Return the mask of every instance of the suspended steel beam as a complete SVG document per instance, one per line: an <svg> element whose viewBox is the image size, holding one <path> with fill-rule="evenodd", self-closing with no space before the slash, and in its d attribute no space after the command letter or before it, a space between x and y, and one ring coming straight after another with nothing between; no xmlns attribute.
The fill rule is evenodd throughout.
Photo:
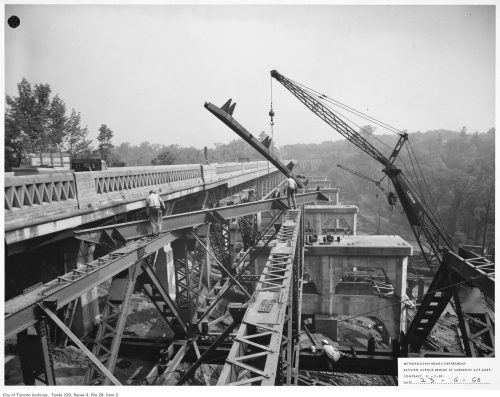
<svg viewBox="0 0 500 397"><path fill-rule="evenodd" d="M72 271L50 282L37 287L23 295L18 296L5 303L5 337L11 336L35 324L37 320L35 313L35 308L37 304L45 300L49 299L55 302L56 306L54 310L58 310L70 302L101 283L128 268L138 261L150 255L179 238L183 233L177 232L165 233L156 238L150 238L139 240L102 257L87 264L83 268Z"/></svg>
<svg viewBox="0 0 500 397"><path fill-rule="evenodd" d="M291 172L284 163L280 161L278 157L272 154L266 146L257 139L239 123L232 117L232 113L236 104L235 102L231 107L231 99L229 99L224 106L220 108L208 102L205 102L204 107L213 114L226 125L235 132L282 172L286 177ZM302 181L294 175L291 176L296 182L299 188L303 188L304 186Z"/></svg>
<svg viewBox="0 0 500 397"><path fill-rule="evenodd" d="M118 234L128 241L150 235L150 223L147 219L146 221L137 221L89 229L75 231L75 238L99 244L104 242L108 235ZM276 198L245 203L236 205L217 208L217 212L223 219L229 219L266 211L275 210L281 210L288 208L286 198ZM215 210L213 209L196 211L168 216L163 217L162 230L170 231L197 226L208 223L207 215ZM329 199L320 192L315 191L296 195L296 199L297 205L305 204L316 201L327 201Z"/></svg>

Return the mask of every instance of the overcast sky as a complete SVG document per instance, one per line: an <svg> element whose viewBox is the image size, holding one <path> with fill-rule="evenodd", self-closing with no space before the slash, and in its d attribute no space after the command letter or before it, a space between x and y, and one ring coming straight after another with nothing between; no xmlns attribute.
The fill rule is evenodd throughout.
<svg viewBox="0 0 500 397"><path fill-rule="evenodd" d="M286 76L361 110L398 128L412 132L443 128L457 130L465 126L471 131L486 131L494 126L495 105L495 10L493 6L442 6L234 5L97 6L93 5L7 5L5 17L18 15L22 23L16 30L5 25L5 90L8 95L17 95L17 85L24 76L31 84L46 83L66 102L69 111L73 107L80 112L94 139L100 124L107 124L115 133L114 143L128 142L135 144L145 141L154 143L202 146L231 140L238 137L203 107L205 100L221 106L230 97L237 102L234 117L252 133L269 132L270 70L276 69ZM339 135L310 112L274 80L275 140L278 145L303 142L310 143L338 139Z"/></svg>

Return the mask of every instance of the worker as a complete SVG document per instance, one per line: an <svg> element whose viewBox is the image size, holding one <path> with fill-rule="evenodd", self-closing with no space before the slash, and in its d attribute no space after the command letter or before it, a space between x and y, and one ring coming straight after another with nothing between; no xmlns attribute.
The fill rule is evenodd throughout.
<svg viewBox="0 0 500 397"><path fill-rule="evenodd" d="M286 182L287 190L287 199L289 208L297 209L296 208L296 199L295 197L297 189L297 184L295 180L291 177L291 173L289 171L288 175L287 184Z"/></svg>
<svg viewBox="0 0 500 397"><path fill-rule="evenodd" d="M160 196L152 189L146 199L147 212L148 214L152 229L152 235L157 236L161 230L162 226L162 215L166 208L164 203Z"/></svg>
<svg viewBox="0 0 500 397"><path fill-rule="evenodd" d="M325 364L329 371L333 372L334 364L343 358L356 358L356 353L351 346L351 354L344 353L337 349L332 345L326 339L322 341L323 351L322 356Z"/></svg>

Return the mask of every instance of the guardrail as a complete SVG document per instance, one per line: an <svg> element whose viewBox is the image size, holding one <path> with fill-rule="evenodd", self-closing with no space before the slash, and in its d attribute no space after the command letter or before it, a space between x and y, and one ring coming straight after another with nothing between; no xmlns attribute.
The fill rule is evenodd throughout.
<svg viewBox="0 0 500 397"><path fill-rule="evenodd" d="M26 208L26 207L49 206L65 204L75 205L77 193L73 172L55 172L50 174L15 176L5 176L5 184L4 188L5 198L5 210L12 212Z"/></svg>

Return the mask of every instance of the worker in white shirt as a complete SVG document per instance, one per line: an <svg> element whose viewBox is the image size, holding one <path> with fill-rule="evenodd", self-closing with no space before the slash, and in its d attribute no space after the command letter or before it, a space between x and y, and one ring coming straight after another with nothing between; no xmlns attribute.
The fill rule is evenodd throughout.
<svg viewBox="0 0 500 397"><path fill-rule="evenodd" d="M287 199L289 208L297 209L296 208L296 199L295 197L297 189L297 184L295 180L291 177L291 173L288 173L288 178L286 183L287 189Z"/></svg>
<svg viewBox="0 0 500 397"><path fill-rule="evenodd" d="M162 226L162 214L165 210L165 205L163 201L159 195L152 189L146 199L147 210L152 229L153 235L158 235L161 230Z"/></svg>
<svg viewBox="0 0 500 397"><path fill-rule="evenodd" d="M351 346L351 353L349 354L344 353L332 346L326 339L322 341L323 351L322 355L325 363L329 371L333 371L334 363L338 362L341 359L346 357L349 358L356 358L356 353Z"/></svg>

